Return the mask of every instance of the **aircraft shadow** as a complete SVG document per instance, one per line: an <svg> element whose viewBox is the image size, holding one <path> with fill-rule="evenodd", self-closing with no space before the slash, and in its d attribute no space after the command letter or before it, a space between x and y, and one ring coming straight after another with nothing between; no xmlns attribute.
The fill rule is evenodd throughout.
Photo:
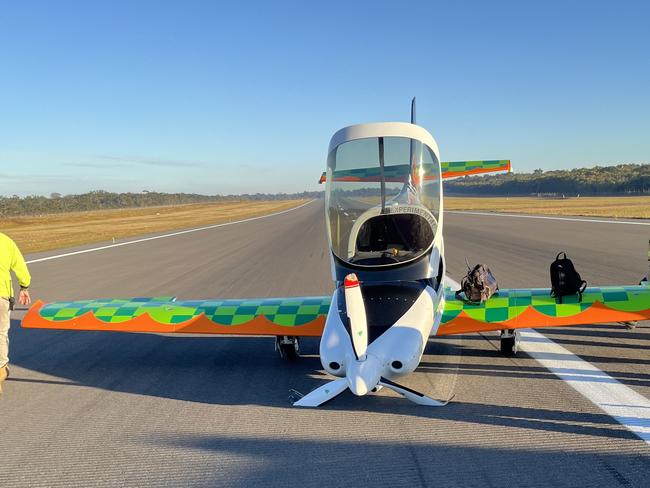
<svg viewBox="0 0 650 488"><path fill-rule="evenodd" d="M553 380L559 380L559 378L547 369L543 367L511 365L483 364L460 364L455 370L457 374L470 376L493 377L502 377ZM650 374L620 371L609 371L608 369L607 374L619 382L631 386L639 386L650 387ZM442 362L433 362L424 360L420 365L418 371L430 372L434 373L448 371L450 368L449 364ZM592 377L585 378L576 373L575 377L571 377L571 371L563 371L564 374L571 379L577 381L585 380L591 382L598 382L600 379ZM608 382L608 379L603 378L602 382Z"/></svg>
<svg viewBox="0 0 650 488"><path fill-rule="evenodd" d="M570 336L589 337L599 337L609 339L615 338L618 339L629 339L639 341L650 341L650 333L643 332L644 328L640 326L634 330L630 330L621 325L610 325L606 327L602 325L597 330L594 325L582 327L562 328L548 328L541 331L546 335L551 336L562 336L566 335Z"/></svg>
<svg viewBox="0 0 650 488"><path fill-rule="evenodd" d="M40 382L55 388L73 388L80 385L115 391L209 404L274 406L290 408L289 392L293 389L307 393L329 378L322 373L318 352L318 339L310 338L302 341L303 357L294 363L280 359L274 350L272 338L170 336L143 334L32 330L18 328L17 319L12 328L12 364L48 376L43 379L32 373L26 375L14 370L9 381L22 382ZM616 438L636 438L607 415L578 413L544 409L452 401L445 408L423 408L391 394L382 394L360 399L347 392L321 408L325 411L374 411L499 426ZM459 360L464 355L491 360L498 352L472 349L449 341L442 348L429 342L424 361L414 376L424 373L541 378L556 378L543 368L487 364L466 364ZM622 372L612 375L620 381L630 384L648 384L649 376ZM409 383L410 376L402 381L406 386L420 387Z"/></svg>
<svg viewBox="0 0 650 488"><path fill-rule="evenodd" d="M221 458L233 459L254 456L255 462L249 462L245 469L237 469L235 474L207 465L200 486L328 486L347 487L370 486L376 487L487 486L551 486L558 487L581 486L645 486L650 476L649 465L641 463L636 455L618 452L596 452L545 446L542 450L532 445L507 448L490 445L495 439L467 438L460 442L422 442L409 436L396 440L384 440L379 433L368 432L365 436L358 428L351 432L333 430L328 439L315 439L308 433L302 439L288 438L281 432L276 432L271 428L267 437L217 433L210 435L180 433L148 437L142 440L154 449L173 448L204 455L209 463Z"/></svg>

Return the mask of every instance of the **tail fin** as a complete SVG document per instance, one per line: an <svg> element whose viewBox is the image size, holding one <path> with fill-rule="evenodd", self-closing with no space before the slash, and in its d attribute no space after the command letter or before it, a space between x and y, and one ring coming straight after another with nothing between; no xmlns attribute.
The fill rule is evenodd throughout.
<svg viewBox="0 0 650 488"><path fill-rule="evenodd" d="M416 97L413 97L412 101L411 102L411 124L416 124Z"/></svg>

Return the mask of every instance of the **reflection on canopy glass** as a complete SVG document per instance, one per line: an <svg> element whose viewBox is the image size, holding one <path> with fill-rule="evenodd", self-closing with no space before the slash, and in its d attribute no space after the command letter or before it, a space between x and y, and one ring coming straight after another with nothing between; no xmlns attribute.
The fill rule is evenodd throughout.
<svg viewBox="0 0 650 488"><path fill-rule="evenodd" d="M431 248L437 228L440 199L440 168L435 154L424 144L416 140L400 137L379 137L353 140L340 145L330 153L328 160L327 220L331 246L335 255L342 260L358 266L379 266L399 264L417 259Z"/></svg>

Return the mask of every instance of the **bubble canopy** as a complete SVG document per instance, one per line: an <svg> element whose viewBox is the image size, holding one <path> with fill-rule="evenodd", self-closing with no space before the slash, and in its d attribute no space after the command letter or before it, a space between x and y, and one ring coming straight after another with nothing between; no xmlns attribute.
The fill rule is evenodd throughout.
<svg viewBox="0 0 650 488"><path fill-rule="evenodd" d="M419 259L431 250L438 227L441 195L440 165L436 143L427 131L417 125L404 123L383 123L352 126L341 130L333 136L328 156L326 202L328 234L333 255L341 261L353 267L378 268L396 267Z"/></svg>

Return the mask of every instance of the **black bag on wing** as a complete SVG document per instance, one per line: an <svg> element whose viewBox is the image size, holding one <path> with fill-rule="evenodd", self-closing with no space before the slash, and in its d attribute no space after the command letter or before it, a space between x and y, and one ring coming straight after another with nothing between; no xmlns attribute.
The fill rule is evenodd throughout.
<svg viewBox="0 0 650 488"><path fill-rule="evenodd" d="M555 261L550 265L551 289L551 296L557 297L558 303L562 303L562 297L578 294L580 302L582 299L582 294L587 286L587 282L583 280L580 275L576 270L572 262L567 256L565 252L560 252L556 257ZM565 257L560 258L561 254Z"/></svg>
<svg viewBox="0 0 650 488"><path fill-rule="evenodd" d="M472 269L468 268L468 273L462 280L461 285L461 289L456 292L456 297L462 299L459 294L463 291L466 301L476 303L481 303L490 298L493 294L497 292L499 288L496 279L488 267L482 264L478 264Z"/></svg>

